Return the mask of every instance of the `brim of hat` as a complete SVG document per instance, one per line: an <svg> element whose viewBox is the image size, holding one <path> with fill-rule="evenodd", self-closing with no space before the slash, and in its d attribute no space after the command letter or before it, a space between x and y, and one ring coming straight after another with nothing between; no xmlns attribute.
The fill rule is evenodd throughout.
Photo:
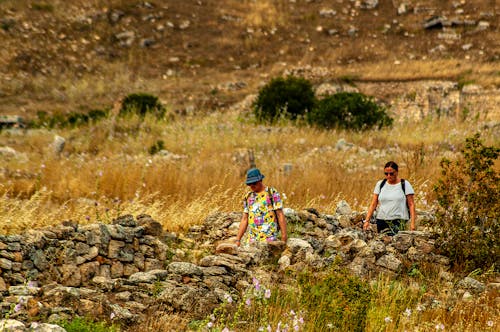
<svg viewBox="0 0 500 332"><path fill-rule="evenodd" d="M247 178L246 182L244 182L248 185L249 184L255 183L260 181L264 178L263 174L262 176L253 177Z"/></svg>

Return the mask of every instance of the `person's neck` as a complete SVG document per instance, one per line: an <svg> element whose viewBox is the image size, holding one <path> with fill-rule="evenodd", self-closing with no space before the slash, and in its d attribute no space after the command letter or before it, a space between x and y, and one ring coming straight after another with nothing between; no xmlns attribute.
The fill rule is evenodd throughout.
<svg viewBox="0 0 500 332"><path fill-rule="evenodd" d="M264 192L266 187L266 186L262 184L257 188L256 188L254 192L258 194Z"/></svg>
<svg viewBox="0 0 500 332"><path fill-rule="evenodd" d="M392 185L396 184L400 181L399 178L397 178L393 181L388 180L387 182Z"/></svg>

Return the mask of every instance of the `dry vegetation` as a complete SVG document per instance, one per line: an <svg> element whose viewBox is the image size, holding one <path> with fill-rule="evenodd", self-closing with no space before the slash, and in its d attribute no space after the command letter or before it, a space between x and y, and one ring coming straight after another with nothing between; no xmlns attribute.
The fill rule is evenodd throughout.
<svg viewBox="0 0 500 332"><path fill-rule="evenodd" d="M401 163L401 176L411 181L417 191L417 205L419 209L431 209L433 199L432 186L439 172L439 162L442 156L451 156L459 150L465 138L482 129L482 123L462 122L450 119L431 119L417 123L400 123L390 130L362 132L322 131L305 126L299 127L286 122L273 128L255 124L249 118L233 113L189 117L157 122L154 118L108 119L95 125L63 130L30 130L24 134L6 131L1 133L0 145L8 145L19 152L18 157L5 158L0 186L2 215L0 221L3 229L10 233L33 227L41 227L69 219L84 223L100 220L108 222L120 213L148 213L163 224L168 231L180 231L200 222L213 210L232 211L241 210L240 201L246 189L242 182L248 162L247 150L254 149L257 163L266 176L266 182L280 189L287 196L286 205L293 208L313 207L326 212L333 212L339 200L344 199L354 208L361 211L366 208L375 181L380 178L383 164L390 159ZM50 145L56 133L67 138L65 150L61 155L54 154ZM165 149L173 156L150 155L148 149L158 140L163 140ZM487 144L498 144L498 137L488 129L483 134ZM341 138L354 145L351 149L339 150L334 147ZM292 163L292 173L285 174L283 164Z"/></svg>
<svg viewBox="0 0 500 332"><path fill-rule="evenodd" d="M113 108L114 115L94 125L71 129L0 131L0 147L9 146L18 152L17 156L0 155L0 226L3 234L14 234L29 229L57 224L68 219L82 223L109 222L120 214L149 214L169 231L182 232L204 220L213 211L241 211L248 149L252 149L268 183L286 194L285 206L299 209L313 207L324 213L333 213L339 200L346 200L357 212L367 209L374 184L381 176L384 163L393 159L400 164L400 175L411 182L416 191L417 210L432 210L435 204L432 188L440 172L439 162L443 156L454 158L467 138L480 131L485 144L500 146L498 126L488 126L472 114L464 119L430 117L418 122L398 122L390 129L362 132L322 131L285 122L271 128L254 123L248 114L229 111L231 105L256 92L262 84L288 69L310 65L327 68L327 74L315 80L314 84L348 78L355 83L445 79L497 89L500 85L497 2L488 0L446 1L409 1L413 7L407 14L397 15L398 1L380 1L377 10L359 10L352 1L223 0L213 1L136 1L130 0L86 1L80 0L52 1L0 0L0 114L17 114L32 120L40 110L53 114ZM404 304L447 298L440 290L450 288L429 271L424 271L416 289L414 279L405 278L393 283L383 280L370 285L373 296L365 331L437 331L443 323L448 331L493 331L498 328L498 292L490 292L472 301L457 301L450 310L429 307L423 312L412 306L413 315L403 316ZM117 108L124 95L142 91L159 96L169 109L170 119L159 122L152 118L115 118ZM460 40L440 40L440 30L426 31L421 22L433 15L454 16L457 10L464 10L463 18L489 21L489 28L481 32L459 27ZM139 330L156 331L186 330L189 323L185 316L152 316ZM268 307L269 321L275 324L291 309L300 310L290 298L278 298ZM371 94L384 100L397 97L389 87L371 86ZM148 149L160 139L172 156L149 155ZM54 154L51 144L55 135L66 137L66 147L61 155ZM116 35L125 31L134 32L135 38L130 46L121 46ZM335 146L341 138L354 145L351 149L337 150ZM220 88L230 82L246 83L237 90ZM323 17L318 13L324 8L336 10L334 17ZM148 38L154 41L150 47L140 46ZM283 170L286 163L293 165L289 174ZM487 113L489 109L474 109L475 114ZM317 331L311 321L305 331ZM352 25L358 30L353 36L348 32ZM431 51L442 44L446 51ZM470 51L463 50L464 44L472 44ZM281 285L272 285L274 293ZM188 20L188 28L180 28Z"/></svg>

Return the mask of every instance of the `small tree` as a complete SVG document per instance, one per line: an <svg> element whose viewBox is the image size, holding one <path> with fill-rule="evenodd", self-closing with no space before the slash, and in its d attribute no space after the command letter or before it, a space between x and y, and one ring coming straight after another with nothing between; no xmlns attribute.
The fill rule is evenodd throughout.
<svg viewBox="0 0 500 332"><path fill-rule="evenodd" d="M467 271L477 268L488 268L494 263L499 268L500 252L499 236L500 232L499 218L500 214L500 177L494 166L494 161L499 158L500 148L483 146L478 133L472 137L466 139L465 147L460 158L454 162L445 159L441 161L442 176L438 181L434 188L439 206L436 220L431 222L431 225L436 227L439 235L438 244L449 256L453 263L465 266Z"/></svg>
<svg viewBox="0 0 500 332"><path fill-rule="evenodd" d="M259 90L259 94L253 106L254 113L259 121L275 122L281 115L291 119L295 119L313 108L315 101L315 97L312 85L309 81L303 78L299 78L292 76L285 78L280 77L272 79L269 83Z"/></svg>
<svg viewBox="0 0 500 332"><path fill-rule="evenodd" d="M324 128L336 128L360 130L369 129L376 126L380 128L386 126L392 125L393 119L388 116L384 107L378 105L372 98L359 93L341 92L326 97L318 102L315 108L308 115L308 120L310 124Z"/></svg>
<svg viewBox="0 0 500 332"><path fill-rule="evenodd" d="M161 119L165 114L166 111L164 107L156 96L144 93L135 93L126 96L122 102L122 106L119 112L120 115L135 114L144 117L148 113L152 114Z"/></svg>

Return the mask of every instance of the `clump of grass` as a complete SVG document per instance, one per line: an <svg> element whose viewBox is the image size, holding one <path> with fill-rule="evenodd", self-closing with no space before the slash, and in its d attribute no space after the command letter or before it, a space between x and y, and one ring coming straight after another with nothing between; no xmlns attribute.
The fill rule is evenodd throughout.
<svg viewBox="0 0 500 332"><path fill-rule="evenodd" d="M114 325L107 324L106 322L96 322L90 319L80 317L76 317L69 321L63 321L58 324L63 327L66 331L71 332L118 332L122 330L118 326Z"/></svg>

